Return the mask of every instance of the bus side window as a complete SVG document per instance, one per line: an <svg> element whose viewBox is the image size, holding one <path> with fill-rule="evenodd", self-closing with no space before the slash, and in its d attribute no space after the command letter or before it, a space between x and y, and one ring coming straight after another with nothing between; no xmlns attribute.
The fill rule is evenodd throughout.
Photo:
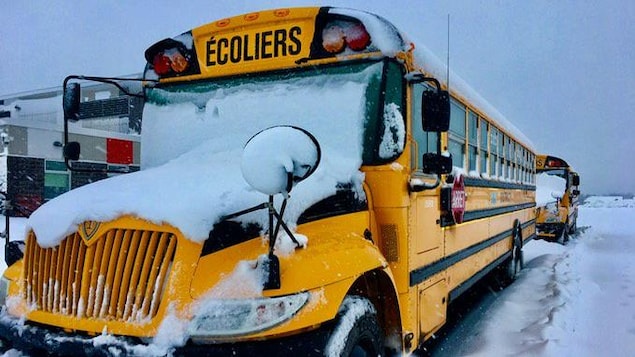
<svg viewBox="0 0 635 357"><path fill-rule="evenodd" d="M482 117L479 121L479 125L480 135L479 134L480 142L480 173L487 175L488 173L488 124Z"/></svg>
<svg viewBox="0 0 635 357"><path fill-rule="evenodd" d="M461 168L465 167L465 154L466 132L466 111L465 106L455 100L451 100L450 111L450 129L448 135L448 151L451 153L453 161L453 166Z"/></svg>
<svg viewBox="0 0 635 357"><path fill-rule="evenodd" d="M422 168L422 158L424 153L431 152L436 152L437 138L437 132L427 132L423 131L421 118L422 98L422 94L424 90L431 89L431 87L423 83L415 83L411 104L412 121L412 136L416 142L417 150L416 154L413 151L413 166L416 159L416 167L420 172Z"/></svg>
<svg viewBox="0 0 635 357"><path fill-rule="evenodd" d="M476 113L469 111L468 114L468 161L469 165L468 170L471 172L477 172L478 145L478 117Z"/></svg>
<svg viewBox="0 0 635 357"><path fill-rule="evenodd" d="M490 126L490 151L491 155L490 164L490 177L497 178L500 174L499 149L499 132L497 128L493 126Z"/></svg>

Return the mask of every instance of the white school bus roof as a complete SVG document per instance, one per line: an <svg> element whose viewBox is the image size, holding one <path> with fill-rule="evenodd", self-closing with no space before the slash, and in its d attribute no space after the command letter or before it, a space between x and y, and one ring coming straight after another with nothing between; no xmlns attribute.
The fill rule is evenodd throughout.
<svg viewBox="0 0 635 357"><path fill-rule="evenodd" d="M449 75L450 93L481 114L485 116L495 125L501 130L514 138L520 143L535 152L536 148L532 141L525 135L500 112L459 76L450 70ZM417 44L415 50L415 63L422 68L429 75L436 78L447 88L448 84L448 67L435 55L427 48L423 45Z"/></svg>

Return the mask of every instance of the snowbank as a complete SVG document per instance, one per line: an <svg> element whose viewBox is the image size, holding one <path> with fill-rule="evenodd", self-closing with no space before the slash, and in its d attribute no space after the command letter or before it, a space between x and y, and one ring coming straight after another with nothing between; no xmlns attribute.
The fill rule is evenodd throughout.
<svg viewBox="0 0 635 357"><path fill-rule="evenodd" d="M635 208L635 199L625 199L620 196L595 196L586 198L583 204L583 207L594 208Z"/></svg>
<svg viewBox="0 0 635 357"><path fill-rule="evenodd" d="M483 306L477 306L470 315L464 316L465 324L459 324L430 355L435 356L455 355L470 356L630 356L635 349L635 262L635 220L635 201L612 197L592 197L586 200L591 203L580 207L578 222L578 232L566 246L539 240L531 242L524 247L525 267L518 280L505 290L493 293ZM613 202L621 202L625 204L615 206Z"/></svg>

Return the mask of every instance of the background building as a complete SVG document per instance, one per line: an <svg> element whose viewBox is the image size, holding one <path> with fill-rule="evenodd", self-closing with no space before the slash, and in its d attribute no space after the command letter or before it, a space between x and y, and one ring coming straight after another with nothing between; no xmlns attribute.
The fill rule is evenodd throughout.
<svg viewBox="0 0 635 357"><path fill-rule="evenodd" d="M72 172L67 169L63 158L64 126L62 104L62 89L60 88L33 91L0 97L0 189L17 208L12 215L25 216L45 202L69 190L114 175L104 172ZM141 113L143 108L143 99L125 96L112 86L97 84L83 84L79 121L70 123L69 130L69 141L78 141L81 145L81 163L76 163L75 167L102 169L116 169L126 172L137 171L139 167Z"/></svg>

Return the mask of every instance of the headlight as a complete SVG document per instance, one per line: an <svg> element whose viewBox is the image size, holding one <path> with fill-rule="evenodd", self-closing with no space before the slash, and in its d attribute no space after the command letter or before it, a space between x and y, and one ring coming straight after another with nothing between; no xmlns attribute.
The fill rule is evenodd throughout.
<svg viewBox="0 0 635 357"><path fill-rule="evenodd" d="M9 281L4 276L0 276L0 306L4 306L6 301L6 299L8 292Z"/></svg>
<svg viewBox="0 0 635 357"><path fill-rule="evenodd" d="M279 324L289 319L301 309L308 300L309 296L308 292L281 297L232 300L222 300L218 299L203 301L189 328L190 336L194 342L202 342L209 341L215 338L242 335L264 330Z"/></svg>

